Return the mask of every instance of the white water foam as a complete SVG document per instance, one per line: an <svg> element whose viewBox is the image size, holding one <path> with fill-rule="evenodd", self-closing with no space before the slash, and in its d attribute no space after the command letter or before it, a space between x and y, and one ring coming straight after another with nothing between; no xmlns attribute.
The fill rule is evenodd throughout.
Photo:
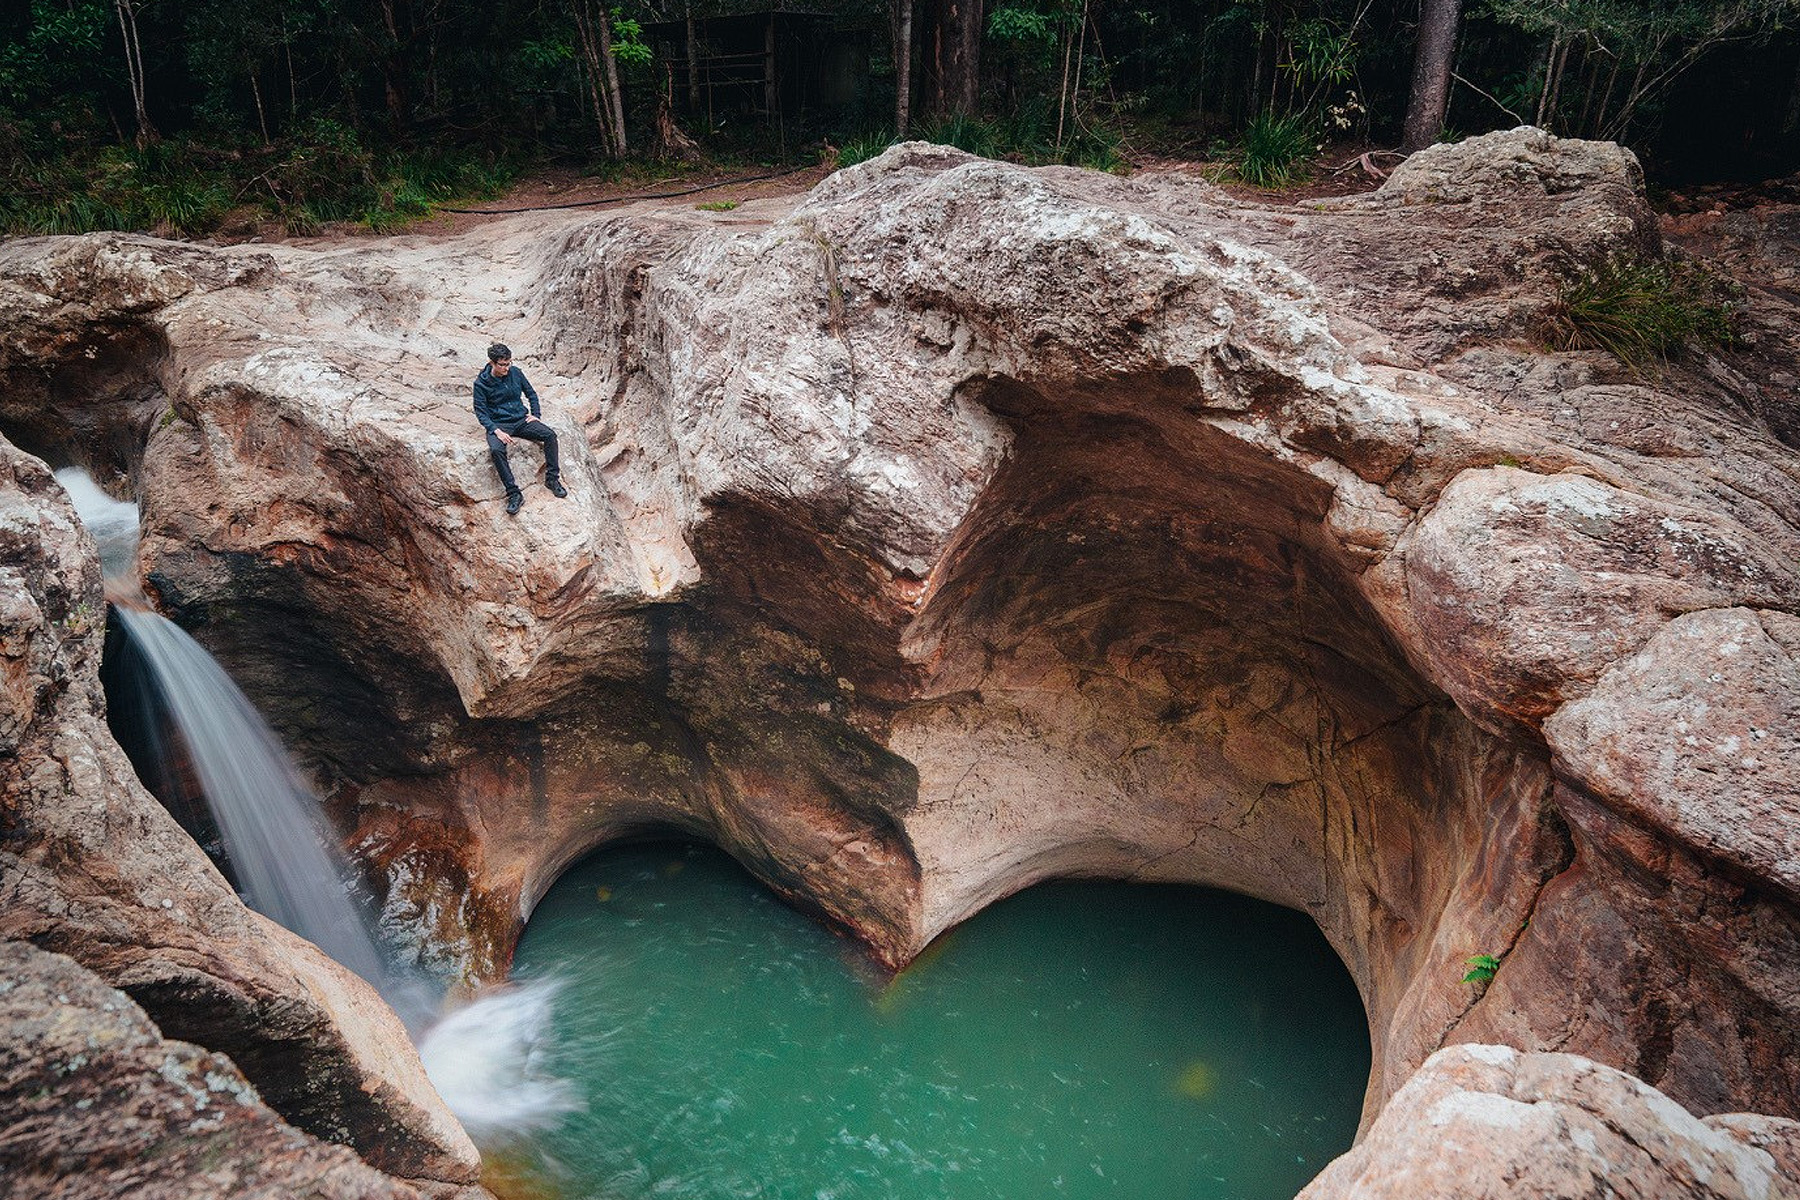
<svg viewBox="0 0 1800 1200"><path fill-rule="evenodd" d="M420 1039L419 1050L428 1075L443 1099L478 1144L491 1147L553 1124L564 1114L580 1106L571 1083L551 1075L545 1070L544 1051L557 984L552 980L492 989L439 1021Z"/></svg>
<svg viewBox="0 0 1800 1200"><path fill-rule="evenodd" d="M129 575L135 559L138 536L139 514L137 506L129 501L116 500L101 489L87 472L79 468L63 468L54 473L55 479L68 493L82 523L86 526L98 545L103 573L108 579L120 579Z"/></svg>

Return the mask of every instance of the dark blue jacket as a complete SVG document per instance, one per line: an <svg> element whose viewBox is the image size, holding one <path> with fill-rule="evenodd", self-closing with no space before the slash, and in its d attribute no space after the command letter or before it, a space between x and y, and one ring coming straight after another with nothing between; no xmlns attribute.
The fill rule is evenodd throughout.
<svg viewBox="0 0 1800 1200"><path fill-rule="evenodd" d="M524 420L527 413L523 397L529 398L529 415L541 416L539 397L520 368L514 365L504 377L495 377L490 363L482 369L473 384L473 405L475 414L485 430L491 434L500 425L514 425Z"/></svg>

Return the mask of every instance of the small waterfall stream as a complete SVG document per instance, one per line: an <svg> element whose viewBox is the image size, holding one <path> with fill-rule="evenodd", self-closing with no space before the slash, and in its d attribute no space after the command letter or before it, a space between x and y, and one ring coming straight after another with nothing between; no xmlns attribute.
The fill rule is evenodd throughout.
<svg viewBox="0 0 1800 1200"><path fill-rule="evenodd" d="M292 764L272 730L215 659L179 626L148 607L133 578L138 518L136 506L107 496L83 470L66 469L55 473L99 546L108 593L119 629L145 667L145 682L178 738L219 830L240 891L250 906L307 939L376 988L412 1029L421 1028L434 1007L424 986L395 969L381 951L367 919L352 896L347 866L322 822L320 801Z"/></svg>
<svg viewBox="0 0 1800 1200"><path fill-rule="evenodd" d="M184 744L248 904L308 940L377 988L412 1026L428 1014L417 1010L415 990L395 979L345 883L346 873L318 819L319 801L295 770L270 728L217 662L180 627L153 611L115 604L115 615L136 651L142 655L159 698Z"/></svg>
<svg viewBox="0 0 1800 1200"><path fill-rule="evenodd" d="M83 470L68 468L55 473L99 547L108 598L122 634L144 667L141 683L182 744L181 751L223 839L224 852L247 904L310 941L373 986L401 1017L418 1043L429 1074L456 1115L486 1144L505 1142L562 1114L571 1105L569 1086L538 1069L550 990L545 984L497 989L439 1020L441 990L391 962L351 890L351 872L324 823L320 800L296 769L273 731L217 661L179 626L151 609L135 580L139 515L136 505L109 497Z"/></svg>

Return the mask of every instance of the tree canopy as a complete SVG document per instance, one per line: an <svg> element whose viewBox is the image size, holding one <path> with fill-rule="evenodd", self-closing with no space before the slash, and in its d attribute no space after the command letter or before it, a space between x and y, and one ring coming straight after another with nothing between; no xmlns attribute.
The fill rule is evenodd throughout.
<svg viewBox="0 0 1800 1200"><path fill-rule="evenodd" d="M587 171L699 149L721 161L793 158L833 146L850 159L880 148L901 129L998 155L1106 166L1147 153L1216 156L1300 162L1333 140L1397 148L1412 100L1408 145L1527 122L1569 135L1626 140L1664 175L1776 176L1792 170L1800 142L1800 0L1018 0L329 0L29 0L0 14L0 225L12 231L117 226L199 231L246 204L279 213L294 226L347 217L398 223L446 196L491 192L524 164L557 160Z"/></svg>

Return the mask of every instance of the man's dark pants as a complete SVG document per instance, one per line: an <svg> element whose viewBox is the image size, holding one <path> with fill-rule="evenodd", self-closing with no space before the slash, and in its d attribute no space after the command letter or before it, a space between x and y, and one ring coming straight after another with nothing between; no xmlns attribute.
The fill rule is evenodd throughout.
<svg viewBox="0 0 1800 1200"><path fill-rule="evenodd" d="M560 474L557 439L553 430L541 420L522 420L515 423L497 425L498 429L513 437L535 441L542 444L545 458L545 485L559 481ZM494 432L488 432L487 439L493 463L509 497L520 491L509 465L507 447Z"/></svg>

